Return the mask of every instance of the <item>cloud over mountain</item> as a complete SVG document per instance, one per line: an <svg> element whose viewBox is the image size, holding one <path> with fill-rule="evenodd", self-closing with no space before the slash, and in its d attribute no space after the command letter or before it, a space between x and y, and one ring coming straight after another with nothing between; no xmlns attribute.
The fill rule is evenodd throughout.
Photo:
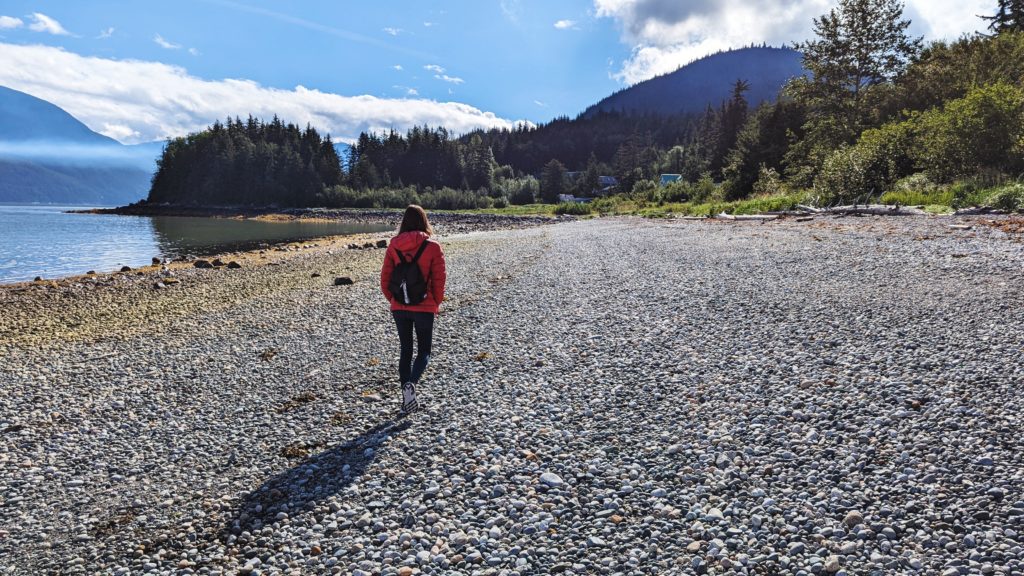
<svg viewBox="0 0 1024 576"><path fill-rule="evenodd" d="M675 0L594 0L595 15L612 18L620 24L623 42L632 47L632 54L614 75L617 79L630 84L671 71L702 56L716 51L764 42L774 45L786 45L809 38L813 33L812 19L825 13L838 3L832 0L697 0L682 2ZM983 0L908 0L904 14L914 21L911 32L931 39L951 38L983 28L984 24L976 15L992 12L994 3Z"/></svg>
<svg viewBox="0 0 1024 576"><path fill-rule="evenodd" d="M186 69L158 62L87 57L56 47L0 43L0 84L31 94L60 106L96 131L127 143L145 142L201 130L217 119L251 114L265 119L276 114L284 120L302 125L309 124L333 135L337 140L352 141L362 131L405 130L416 125L442 126L459 133L482 127L512 127L516 123L466 104L418 99L388 99L368 95L344 96L298 86L290 90L266 87L250 80L240 79L207 80L190 75Z"/></svg>

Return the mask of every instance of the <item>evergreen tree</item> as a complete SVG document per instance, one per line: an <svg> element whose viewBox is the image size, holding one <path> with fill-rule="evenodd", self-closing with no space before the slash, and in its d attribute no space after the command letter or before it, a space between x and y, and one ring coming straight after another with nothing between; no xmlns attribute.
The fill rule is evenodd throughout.
<svg viewBox="0 0 1024 576"><path fill-rule="evenodd" d="M575 195L585 197L593 195L595 191L599 189L600 185L599 179L600 175L600 168L595 154L591 153L586 168L576 184Z"/></svg>
<svg viewBox="0 0 1024 576"><path fill-rule="evenodd" d="M739 133L747 119L748 108L744 93L749 90L750 86L746 81L738 79L734 84L732 96L729 100L723 103L718 118L719 125L709 161L709 169L714 177L721 177L722 169L726 162L726 157L735 144Z"/></svg>
<svg viewBox="0 0 1024 576"><path fill-rule="evenodd" d="M1024 0L998 0L998 5L996 14L989 16L982 16L983 20L990 20L989 29L995 33L1000 34L1006 32L1019 32L1024 31Z"/></svg>
<svg viewBox="0 0 1024 576"><path fill-rule="evenodd" d="M490 147L484 144L479 134L474 134L471 138L467 147L465 162L465 178L469 189L474 190L485 189L489 191L494 187L494 176L495 164L493 153Z"/></svg>
<svg viewBox="0 0 1024 576"><path fill-rule="evenodd" d="M799 137L804 121L803 109L797 104L784 98L773 103L760 106L750 117L739 133L735 145L729 153L723 170L724 186L727 199L731 200L741 198L749 195L758 177L761 165L781 173L783 160L792 140Z"/></svg>
<svg viewBox="0 0 1024 576"><path fill-rule="evenodd" d="M904 71L908 63L920 51L921 39L908 37L907 31L911 21L903 18L903 4L897 0L840 0L838 6L814 21L815 38L794 46L803 53L803 65L812 74L789 83L786 91L807 109L806 139L800 145L792 148L787 158L788 170L800 185L808 185L827 154L844 144L851 143L867 125L866 120L869 116L867 93L871 87L894 80Z"/></svg>
<svg viewBox="0 0 1024 576"><path fill-rule="evenodd" d="M568 190L567 173L565 166L556 159L552 159L545 165L542 175L540 184L541 190L541 197L545 203L557 203L560 194L566 194Z"/></svg>

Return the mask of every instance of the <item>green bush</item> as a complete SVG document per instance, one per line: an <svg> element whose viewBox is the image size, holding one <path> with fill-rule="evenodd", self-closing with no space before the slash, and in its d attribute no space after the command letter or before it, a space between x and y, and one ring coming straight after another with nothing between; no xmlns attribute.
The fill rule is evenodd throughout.
<svg viewBox="0 0 1024 576"><path fill-rule="evenodd" d="M346 186L339 185L324 189L322 193L317 196L316 203L325 207L388 208L402 208L421 201L414 188L355 190Z"/></svg>
<svg viewBox="0 0 1024 576"><path fill-rule="evenodd" d="M884 125L877 129L866 130L855 145L841 148L832 153L826 160L814 183L814 189L824 204L843 204L853 202L865 202L880 195L891 188L898 179L911 173L914 166L912 155L914 136L912 120Z"/></svg>
<svg viewBox="0 0 1024 576"><path fill-rule="evenodd" d="M634 184L630 192L630 198L638 201L655 202L662 200L660 187L657 183L651 180L637 180Z"/></svg>
<svg viewBox="0 0 1024 576"><path fill-rule="evenodd" d="M683 202L688 201L693 193L693 184L684 180L678 180L667 185L661 190L661 198L667 202Z"/></svg>
<svg viewBox="0 0 1024 576"><path fill-rule="evenodd" d="M554 211L556 215L587 215L592 213L592 208L590 203L564 202L557 205Z"/></svg>
<svg viewBox="0 0 1024 576"><path fill-rule="evenodd" d="M1015 183L995 189L989 196L987 203L990 207L1011 212L1024 212L1024 184L1020 183Z"/></svg>
<svg viewBox="0 0 1024 576"><path fill-rule="evenodd" d="M691 186L691 195L690 202L699 204L721 199L721 193L718 185L715 184L710 173L704 173L698 181Z"/></svg>
<svg viewBox="0 0 1024 576"><path fill-rule="evenodd" d="M511 204L518 205L534 204L539 194L539 182L534 176L527 176L523 178L509 179L501 181L498 187L501 193L506 197Z"/></svg>
<svg viewBox="0 0 1024 576"><path fill-rule="evenodd" d="M942 189L942 186L932 181L925 172L918 172L897 181L892 187L892 191L897 192L910 192L926 194L933 194Z"/></svg>
<svg viewBox="0 0 1024 576"><path fill-rule="evenodd" d="M955 182L949 189L952 196L952 201L951 206L957 209L971 207L981 206L985 204L988 198L988 193L973 180Z"/></svg>
<svg viewBox="0 0 1024 576"><path fill-rule="evenodd" d="M780 175L774 168L769 168L762 164L759 168L758 175L758 179L753 183L752 188L754 195L760 196L777 195L783 193L785 188Z"/></svg>
<svg viewBox="0 0 1024 576"><path fill-rule="evenodd" d="M622 201L622 197L618 195L601 197L592 200L588 205L592 213L607 214L614 213L619 211L619 206Z"/></svg>
<svg viewBox="0 0 1024 576"><path fill-rule="evenodd" d="M493 204L493 198L470 191L445 188L434 191L428 191L420 194L420 205L428 209L457 210L492 208Z"/></svg>
<svg viewBox="0 0 1024 576"><path fill-rule="evenodd" d="M946 102L941 109L933 109L920 115L918 122L920 131L918 161L934 180L945 182L961 177L972 177L980 173L991 172L1017 174L1024 168L1024 94L1019 88L1003 83L973 88L962 98Z"/></svg>

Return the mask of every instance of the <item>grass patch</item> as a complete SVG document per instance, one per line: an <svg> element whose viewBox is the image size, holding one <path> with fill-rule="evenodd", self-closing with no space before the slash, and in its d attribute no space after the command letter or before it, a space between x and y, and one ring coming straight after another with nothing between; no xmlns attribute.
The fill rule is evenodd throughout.
<svg viewBox="0 0 1024 576"><path fill-rule="evenodd" d="M896 190L887 192L881 196L880 201L882 204L908 206L944 206L948 207L953 205L954 197L953 189L948 188L938 188L924 191L914 190Z"/></svg>
<svg viewBox="0 0 1024 576"><path fill-rule="evenodd" d="M557 205L554 210L554 213L558 215L571 215L582 216L592 214L592 209L589 203L565 202Z"/></svg>
<svg viewBox="0 0 1024 576"><path fill-rule="evenodd" d="M476 214L504 215L507 216L554 216L557 205L551 204L530 204L528 205L511 205L501 208L491 208L447 211L455 213Z"/></svg>
<svg viewBox="0 0 1024 576"><path fill-rule="evenodd" d="M729 201L715 201L699 203L665 203L657 204L653 203L639 206L634 202L622 206L629 209L619 213L634 214L649 218L671 217L676 215L687 216L712 216L724 213L735 215L746 215L777 211L794 210L798 204L806 203L806 195L802 193L795 193L755 197L743 200Z"/></svg>

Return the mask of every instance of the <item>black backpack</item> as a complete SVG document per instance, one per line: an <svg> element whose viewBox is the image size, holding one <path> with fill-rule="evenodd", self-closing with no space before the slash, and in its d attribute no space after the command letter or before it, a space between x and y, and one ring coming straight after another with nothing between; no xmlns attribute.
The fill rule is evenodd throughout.
<svg viewBox="0 0 1024 576"><path fill-rule="evenodd" d="M427 288L427 283L417 263L427 245L428 241L424 240L411 261L406 261L401 251L396 249L399 261L394 267L389 284L389 290L396 300L405 305L415 305L420 303L426 298Z"/></svg>

